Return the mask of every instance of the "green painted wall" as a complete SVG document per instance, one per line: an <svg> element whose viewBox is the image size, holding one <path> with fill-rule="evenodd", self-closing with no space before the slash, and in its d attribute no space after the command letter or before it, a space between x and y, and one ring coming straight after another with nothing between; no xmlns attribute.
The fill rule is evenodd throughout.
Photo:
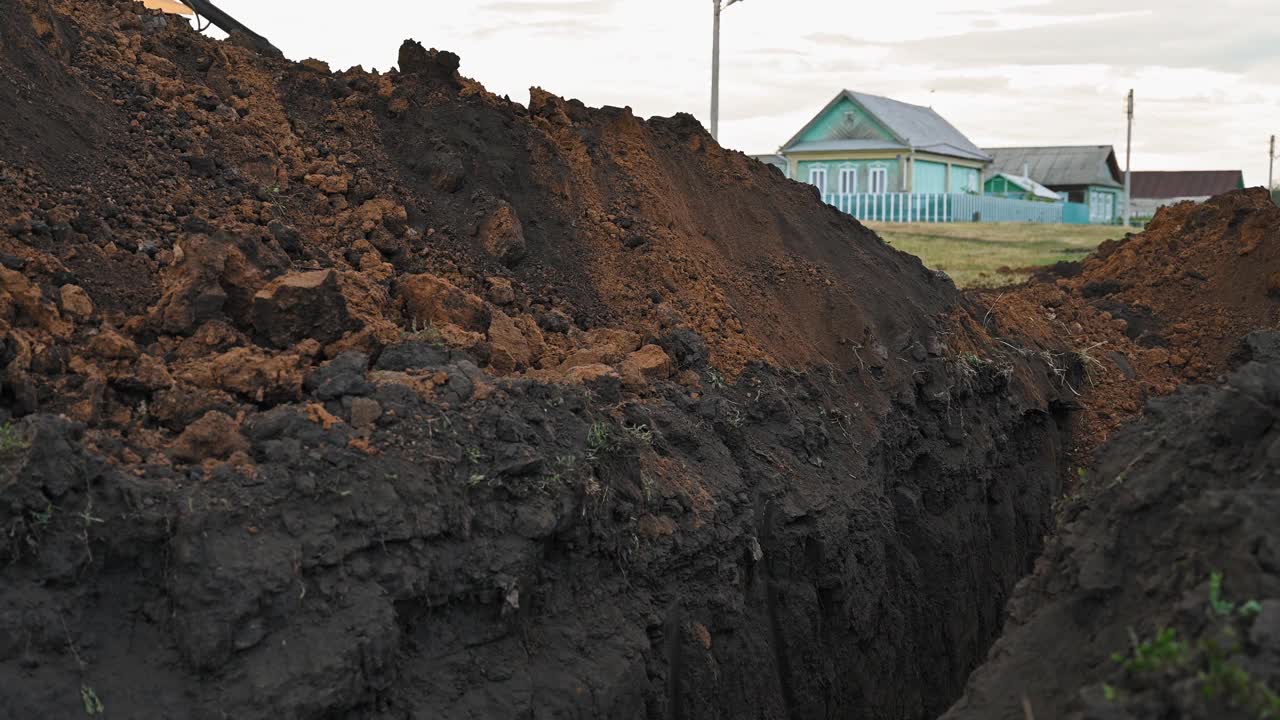
<svg viewBox="0 0 1280 720"><path fill-rule="evenodd" d="M800 137L799 142L850 139L869 139L892 140L893 136L880 124L859 107L846 98L843 98L829 110L808 130Z"/></svg>
<svg viewBox="0 0 1280 720"><path fill-rule="evenodd" d="M1005 197L1026 199L1028 194L1024 189L1010 182L1004 176L996 176L986 181L983 188L985 193Z"/></svg>
<svg viewBox="0 0 1280 720"><path fill-rule="evenodd" d="M866 193L871 191L870 180L871 168L880 167L886 169L887 181L885 192L900 192L902 188L899 161L895 158L880 160L844 160L798 161L798 175L793 179L806 183L810 182L811 169L815 167L825 167L827 171L826 195L840 194L840 173L842 168L852 168L856 174L856 193Z"/></svg>
<svg viewBox="0 0 1280 720"><path fill-rule="evenodd" d="M866 193L871 191L870 178L871 167L881 167L885 169L887 178L885 192L903 192L900 160L894 155L879 159L798 161L798 175L792 179L809 183L811 168L822 167L827 169L826 194L841 194L840 175L842 169L851 168L856 172L855 193ZM918 160L915 162L914 193L948 193L946 163ZM978 187L979 171L975 168L962 167L953 165L951 169L951 193L965 193L969 187Z"/></svg>
<svg viewBox="0 0 1280 720"><path fill-rule="evenodd" d="M984 185L984 192L988 194L1005 195L1010 192L1009 183L1002 177L998 176L987 180Z"/></svg>
<svg viewBox="0 0 1280 720"><path fill-rule="evenodd" d="M933 162L916 160L914 164L914 175L913 192L918 194L929 193L947 193L947 169L946 164Z"/></svg>
<svg viewBox="0 0 1280 720"><path fill-rule="evenodd" d="M1086 193L1086 202L1090 210L1090 222L1094 224L1113 224L1123 216L1123 190L1102 186L1088 186Z"/></svg>

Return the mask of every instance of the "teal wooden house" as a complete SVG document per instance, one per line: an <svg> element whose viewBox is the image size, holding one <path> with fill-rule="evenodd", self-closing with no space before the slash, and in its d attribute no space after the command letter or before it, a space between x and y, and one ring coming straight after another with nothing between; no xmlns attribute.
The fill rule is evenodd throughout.
<svg viewBox="0 0 1280 720"><path fill-rule="evenodd" d="M1054 191L1066 202L1062 221L1070 223L1112 224L1121 220L1123 214L1124 194L1123 176L1111 145L1085 146L1009 147L985 149L993 160L988 174L993 180L999 173L1031 178ZM985 189L988 193L996 193L998 186L988 179Z"/></svg>
<svg viewBox="0 0 1280 720"><path fill-rule="evenodd" d="M755 157L780 169L789 178L815 186L824 200L861 220L888 222L961 222L994 221L1061 223L1062 204L983 195L983 174L993 158L931 108L844 89L774 154Z"/></svg>
<svg viewBox="0 0 1280 720"><path fill-rule="evenodd" d="M932 109L866 93L842 90L780 149L773 163L782 167L788 177L814 185L825 196L902 193L919 194L979 193L981 173L992 158Z"/></svg>

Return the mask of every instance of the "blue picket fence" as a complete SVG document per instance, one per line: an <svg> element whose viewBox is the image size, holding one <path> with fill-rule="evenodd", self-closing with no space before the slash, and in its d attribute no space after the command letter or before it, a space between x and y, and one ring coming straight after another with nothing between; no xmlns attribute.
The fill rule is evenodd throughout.
<svg viewBox="0 0 1280 720"><path fill-rule="evenodd" d="M923 193L860 193L856 194L829 194L824 197L826 202L862 221L900 223L1015 222L1028 223L1055 224L1064 223L1064 203L1042 202L964 193L929 194Z"/></svg>

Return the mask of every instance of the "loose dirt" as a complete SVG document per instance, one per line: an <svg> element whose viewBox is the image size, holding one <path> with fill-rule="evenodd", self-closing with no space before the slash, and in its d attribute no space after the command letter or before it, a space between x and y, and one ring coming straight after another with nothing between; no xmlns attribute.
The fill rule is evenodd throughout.
<svg viewBox="0 0 1280 720"><path fill-rule="evenodd" d="M461 74L458 56L405 42L397 71L381 74L269 58L195 34L187 23L124 1L14 0L0 9L0 316L3 434L0 438L0 716L229 717L925 717L945 710L1000 629L1003 604L1040 549L1060 482L1075 363L1025 355L1026 338L981 328L979 312L951 284L767 167L719 147L690 116L641 120L624 108L590 109L534 88L527 106L494 95Z"/></svg>
<svg viewBox="0 0 1280 720"><path fill-rule="evenodd" d="M1153 398L1188 380L1215 382L1233 358L1263 357L1267 343L1236 344L1248 329L1275 324L1276 210L1250 191L1163 212L1147 231L1025 287L970 296L772 169L719 147L691 116L642 120L625 108L592 109L535 88L522 106L462 75L458 56L407 41L389 74L263 57L127 0L11 0L0 9L0 717L336 718L928 718L947 710L1001 631L1006 603L1051 534L1065 480L1111 514L1143 510L1111 489L1118 462L1146 472L1152 432L1123 434L1094 474L1094 450ZM1211 475L1266 467L1258 434L1195 432L1177 459L1215 502L1269 508L1258 479L1211 487ZM1235 421L1214 392L1249 397L1247 422L1269 422L1269 380L1246 367L1227 387L1176 396L1213 400L1213 422ZM1195 533L1146 541L1197 579L1212 562ZM1227 568L1231 592L1274 593L1241 562ZM1187 400L1172 400L1178 425L1200 428ZM1275 530L1248 532L1261 564ZM1024 588L1053 577L1054 549ZM1091 520L1113 534L1127 514ZM1158 551L1133 544L1134 566Z"/></svg>

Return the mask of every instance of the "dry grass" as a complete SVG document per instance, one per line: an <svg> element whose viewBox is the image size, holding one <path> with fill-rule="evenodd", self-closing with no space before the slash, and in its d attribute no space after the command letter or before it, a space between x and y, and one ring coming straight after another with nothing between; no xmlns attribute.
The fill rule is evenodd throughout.
<svg viewBox="0 0 1280 720"><path fill-rule="evenodd" d="M1026 224L1019 223L894 224L868 223L869 227L894 247L917 256L929 267L947 272L959 287L988 287L1020 282L1028 277L1034 268L1059 262L1081 259L1103 241L1123 236L1125 228L1111 226Z"/></svg>

